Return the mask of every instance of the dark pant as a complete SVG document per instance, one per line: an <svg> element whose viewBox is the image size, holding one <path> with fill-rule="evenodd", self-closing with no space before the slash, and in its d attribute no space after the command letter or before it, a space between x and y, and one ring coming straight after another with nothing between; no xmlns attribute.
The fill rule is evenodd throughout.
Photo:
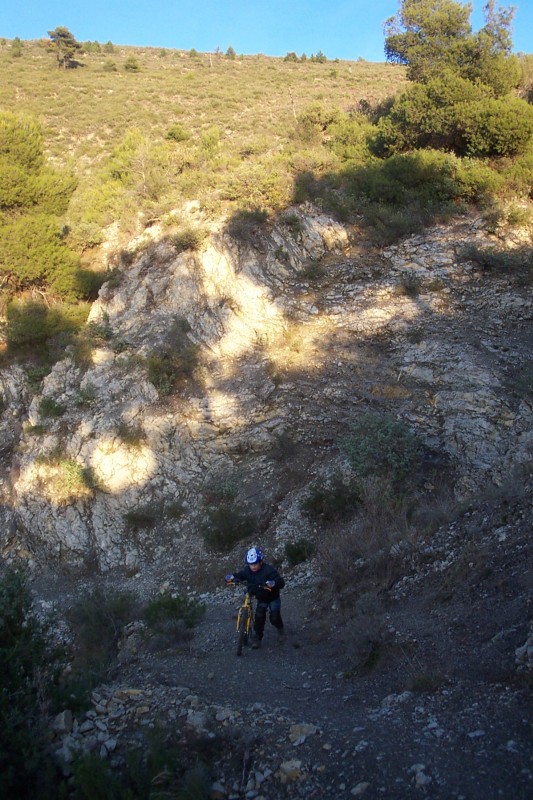
<svg viewBox="0 0 533 800"><path fill-rule="evenodd" d="M283 630L283 623L280 612L281 606L281 600L279 598L270 602L258 602L255 614L254 623L254 632L258 639L262 640L266 621L267 611L269 611L269 617L272 625L279 630Z"/></svg>

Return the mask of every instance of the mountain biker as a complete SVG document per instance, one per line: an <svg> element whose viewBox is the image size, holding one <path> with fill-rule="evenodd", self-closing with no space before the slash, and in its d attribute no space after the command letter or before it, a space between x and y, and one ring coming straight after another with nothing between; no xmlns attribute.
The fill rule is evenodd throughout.
<svg viewBox="0 0 533 800"><path fill-rule="evenodd" d="M284 626L281 615L281 607L280 590L285 586L285 582L274 567L264 561L263 551L258 547L252 547L246 553L244 558L245 566L242 570L225 576L226 582L247 583L249 592L257 598L257 606L254 619L254 634L251 646L255 649L259 648L263 637L266 618L268 610L271 624L277 629L279 640L284 642L285 638Z"/></svg>

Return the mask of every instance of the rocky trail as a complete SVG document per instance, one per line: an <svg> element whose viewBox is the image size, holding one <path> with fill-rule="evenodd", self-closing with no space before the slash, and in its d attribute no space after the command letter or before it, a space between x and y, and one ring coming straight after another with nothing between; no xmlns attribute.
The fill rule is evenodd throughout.
<svg viewBox="0 0 533 800"><path fill-rule="evenodd" d="M531 547L533 422L531 354L532 297L526 268L486 267L473 254L505 245L525 253L531 238L491 231L479 216L470 214L383 248L370 247L356 230L350 232L309 205L294 208L292 228L281 220L247 243L236 243L217 225L201 252L175 252L156 225L131 244L131 260L119 282L105 284L91 312L91 359L79 364L71 351L58 361L35 395L21 366L0 373L0 551L7 564L22 560L30 570L36 602L60 614L91 586L129 589L145 601L163 588L199 599L207 608L192 637L156 645L139 619L125 628L117 664L85 713L64 710L53 722L52 752L68 774L75 752L98 753L119 769L131 747L146 749L146 735L159 729L176 734L188 753L209 765L211 800L342 800L353 797L398 799L519 800L533 795L531 713L533 560ZM331 533L321 519L305 515L302 505L312 488L347 468L339 444L359 415L369 411L391 415L422 435L432 465L419 468L436 519L411 523L408 537L394 519L381 555L394 574L390 584L372 583L372 558L361 557L365 588L339 606L319 558L289 569L286 548L302 539L320 547ZM283 613L289 638L281 647L269 629L262 648L236 658L234 616L237 600L217 580L240 559L241 543L217 556L203 540L206 518L230 498L233 510L253 513L266 551L284 574ZM201 354L193 376L169 393L149 368L177 345Z"/></svg>
<svg viewBox="0 0 533 800"><path fill-rule="evenodd" d="M126 631L113 680L93 694L94 707L68 731L58 734L59 753L69 761L69 748L95 747L118 766L127 747L143 746L145 734L156 726L181 733L182 740L209 762L212 800L269 800L305 798L443 798L473 800L530 798L533 780L529 670L517 672L518 654L526 667L533 659L533 635L515 621L530 614L527 588L529 577L519 575L524 563L530 563L529 509L516 508L512 524L492 529L480 580L480 564L471 567L461 585L450 586L448 574L462 564L451 555L464 533L467 520L434 540L432 558L397 584L385 613L373 624L382 626L380 656L359 669L355 641L366 620L333 615L319 603L320 581L310 564L292 570L283 594L283 613L288 639L281 645L268 621L262 647L236 656L235 612L240 598L226 588L200 595L207 610L191 639L162 649L152 647L143 634L143 623L132 623ZM496 607L493 593L501 592L506 602ZM443 571L440 557L446 553L449 563ZM489 528L497 518L484 517ZM491 573L486 564L501 565Z"/></svg>

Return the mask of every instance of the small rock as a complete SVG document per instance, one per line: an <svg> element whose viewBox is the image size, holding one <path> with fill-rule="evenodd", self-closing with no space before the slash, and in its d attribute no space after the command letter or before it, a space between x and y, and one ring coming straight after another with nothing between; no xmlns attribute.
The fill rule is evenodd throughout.
<svg viewBox="0 0 533 800"><path fill-rule="evenodd" d="M52 730L56 733L62 734L64 733L68 733L72 730L73 720L72 712L69 710L64 710L55 717L52 723Z"/></svg>
<svg viewBox="0 0 533 800"><path fill-rule="evenodd" d="M289 732L289 739L294 746L301 744L310 736L316 734L318 729L313 724L295 724L290 727Z"/></svg>
<svg viewBox="0 0 533 800"><path fill-rule="evenodd" d="M280 781L284 784L298 780L302 777L302 762L299 760L290 760L283 762L280 766Z"/></svg>
<svg viewBox="0 0 533 800"><path fill-rule="evenodd" d="M361 797L370 785L369 782L361 782L351 789L351 795L355 797Z"/></svg>
<svg viewBox="0 0 533 800"><path fill-rule="evenodd" d="M212 784L210 788L210 792L209 796L210 800L223 800L226 796L225 788L221 783L217 781Z"/></svg>

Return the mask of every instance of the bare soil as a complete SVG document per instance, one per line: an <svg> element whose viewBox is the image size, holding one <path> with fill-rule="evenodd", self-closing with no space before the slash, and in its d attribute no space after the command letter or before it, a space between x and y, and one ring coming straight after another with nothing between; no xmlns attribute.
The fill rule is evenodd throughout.
<svg viewBox="0 0 533 800"><path fill-rule="evenodd" d="M531 721L531 674L517 671L514 652L527 638L533 583L529 524L531 493L514 510L514 523L505 530L494 527L499 515L480 508L433 540L431 555L421 552L391 592L380 614L347 619L324 604L324 588L309 564L289 575L282 605L288 641L280 645L275 630L267 623L262 648L236 656L235 612L239 598L226 589L206 595L207 614L189 643L155 653L140 651L116 676L122 684L155 689L185 686L202 709L229 709L223 724L212 716L208 728L231 743L214 767L228 797L277 798L408 798L420 796L473 800L530 798L533 788ZM295 779L283 782L281 765L296 760ZM470 534L468 556L464 556L464 536ZM462 542L462 556L449 557ZM444 569L441 555L450 563Z"/></svg>

